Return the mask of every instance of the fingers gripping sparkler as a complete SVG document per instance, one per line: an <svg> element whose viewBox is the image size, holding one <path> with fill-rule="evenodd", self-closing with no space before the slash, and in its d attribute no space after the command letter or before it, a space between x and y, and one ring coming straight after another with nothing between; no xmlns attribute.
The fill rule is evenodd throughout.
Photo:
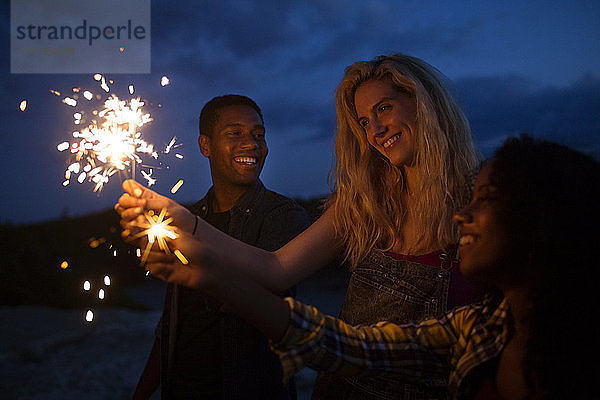
<svg viewBox="0 0 600 400"><path fill-rule="evenodd" d="M158 216L151 211L145 211L143 215L146 219L149 227L132 237L135 239L145 236L149 239L141 258L141 265L145 264L154 243L158 242L159 248L167 254L170 254L170 250L165 238L173 239L177 239L176 226L170 225L173 220L172 217L166 218L167 211L164 207ZM173 253L184 265L188 264L187 260L179 250L174 250Z"/></svg>
<svg viewBox="0 0 600 400"><path fill-rule="evenodd" d="M166 253L171 254L165 238L176 239L178 236L175 231L175 227L169 224L173 221L172 217L165 219L166 213L166 209L163 208L158 216L157 216L150 211L145 211L143 215L146 219L148 223L148 228L135 235L133 238L136 239L144 236L148 236L148 242L142 256L141 261L142 265L146 262L151 249L154 243L158 241L159 248Z"/></svg>

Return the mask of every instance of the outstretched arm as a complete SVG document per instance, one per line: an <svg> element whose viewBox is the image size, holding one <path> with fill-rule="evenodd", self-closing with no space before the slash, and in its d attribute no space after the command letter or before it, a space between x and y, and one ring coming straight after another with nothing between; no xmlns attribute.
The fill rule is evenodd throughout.
<svg viewBox="0 0 600 400"><path fill-rule="evenodd" d="M134 181L128 180L122 185L126 192L120 199L115 208L120 214L125 240L138 230L144 219L142 215L145 210L152 210L157 214L164 208L174 219L173 224L183 231L193 235L196 240L204 246L198 247L198 257L202 257L201 251L210 251L212 257L218 258L219 262L247 275L268 289L279 292L289 288L314 272L332 262L339 253L339 245L336 239L330 212L326 213L306 230L276 252L268 252L248 245L225 234L191 213L175 202L146 188ZM138 246L143 247L142 240Z"/></svg>
<svg viewBox="0 0 600 400"><path fill-rule="evenodd" d="M154 276L165 281L201 290L209 298L242 316L254 325L268 337L281 338L287 327L288 315L288 307L284 300L275 295L241 273L222 264L220 260L212 250L194 239L190 234L181 233L177 239L170 241L170 247L180 250L191 263L184 265L173 255L154 250L149 255L145 268Z"/></svg>
<svg viewBox="0 0 600 400"><path fill-rule="evenodd" d="M312 307L305 305L290 298L282 299L274 295L244 275L219 264L218 258L212 258L210 250L201 252L203 258L199 259L193 249L203 246L190 244L194 240L184 235L171 244L189 254L192 260L189 265L182 265L172 256L157 252L151 254L146 267L154 276L167 281L194 287L222 303L230 310L244 318L271 339L275 351L280 355L286 380L305 366L344 375L385 374L391 373L405 381L426 381L432 384L443 385L448 375L449 355L456 352L455 346L458 336L456 326L457 319L453 317L400 326L384 322L368 327L351 327L340 320L322 314ZM189 275L189 270L196 270L196 274Z"/></svg>

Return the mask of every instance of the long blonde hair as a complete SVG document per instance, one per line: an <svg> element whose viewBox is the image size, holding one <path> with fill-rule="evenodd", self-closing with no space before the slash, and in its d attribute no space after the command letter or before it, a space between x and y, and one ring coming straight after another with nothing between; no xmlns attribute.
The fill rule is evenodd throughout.
<svg viewBox="0 0 600 400"><path fill-rule="evenodd" d="M469 176L479 162L480 157L474 146L467 120L443 83L449 80L433 67L419 59L400 54L389 56L381 56L369 61L359 61L348 67L335 95L337 120L335 164L330 174L334 192L326 206L332 210L335 231L346 251L346 259L351 261L353 267L374 248L386 251L403 238L401 232L407 217L406 197L407 187L403 169L394 166L368 143L365 132L358 122L354 102L355 91L362 83L372 80L386 80L416 99L417 107L417 126L414 161L417 173L417 186L409 189L419 197L411 210L418 224L419 235L415 250L447 247L457 239L457 231L451 221L452 214L468 201Z"/></svg>

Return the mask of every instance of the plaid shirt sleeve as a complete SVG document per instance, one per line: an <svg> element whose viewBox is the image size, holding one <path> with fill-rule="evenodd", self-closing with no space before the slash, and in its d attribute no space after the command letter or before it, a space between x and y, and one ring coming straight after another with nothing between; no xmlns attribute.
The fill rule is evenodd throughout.
<svg viewBox="0 0 600 400"><path fill-rule="evenodd" d="M272 348L280 357L284 373L284 379L288 379L305 366L318 370L332 372L341 375L358 375L391 374L405 381L441 384L447 381L449 373L449 363L456 344L464 339L459 330L464 315L459 311L455 313L451 312L442 318L429 320L416 324L397 325L389 322L383 322L370 326L351 327L340 320L320 313L316 308L301 303L290 298L286 298L290 311L290 324L283 338L277 343L271 343Z"/></svg>

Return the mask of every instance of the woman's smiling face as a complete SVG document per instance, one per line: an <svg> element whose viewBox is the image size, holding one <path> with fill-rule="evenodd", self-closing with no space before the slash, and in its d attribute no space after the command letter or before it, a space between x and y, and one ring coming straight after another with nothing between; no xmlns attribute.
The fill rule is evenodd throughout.
<svg viewBox="0 0 600 400"><path fill-rule="evenodd" d="M412 166L414 162L415 150L415 136L417 132L416 115L417 107L415 98L401 91L389 80L369 80L360 85L356 90L354 97L354 102L358 121L365 131L366 137L371 146L389 160L393 166Z"/></svg>
<svg viewBox="0 0 600 400"><path fill-rule="evenodd" d="M481 170L475 183L471 202L459 212L454 215L453 220L459 227L460 244L458 251L461 272L468 277L476 277L488 283L498 284L508 277L504 268L507 255L510 254L510 243L509 232L505 227L506 217L502 207L502 200L496 186L492 183L491 178L493 170L493 160Z"/></svg>

